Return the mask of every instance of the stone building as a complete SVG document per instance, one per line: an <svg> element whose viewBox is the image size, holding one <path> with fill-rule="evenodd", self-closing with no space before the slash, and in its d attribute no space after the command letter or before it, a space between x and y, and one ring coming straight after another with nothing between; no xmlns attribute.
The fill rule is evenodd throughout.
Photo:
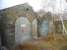
<svg viewBox="0 0 67 50"><path fill-rule="evenodd" d="M60 19L56 17L59 17L57 16L53 18L52 19L52 15L49 11L48 13L40 11L42 12L38 13L40 12L36 13L34 12L31 6L29 6L26 2L25 4L17 5L6 9L0 10L0 27L1 41L2 44L0 45L3 45L9 48L11 48L15 46L16 45L20 44L24 44L26 42L33 40L33 39L37 39L39 37L46 37L47 39L48 35L51 35L51 37L54 32L57 33L62 33L61 29L63 28L60 26L61 24L60 20L59 22L55 19ZM55 27L55 28L52 27L56 26ZM59 26L61 27L58 27ZM61 31L58 31L59 30Z"/></svg>
<svg viewBox="0 0 67 50"><path fill-rule="evenodd" d="M4 45L10 48L14 47L14 46L26 41L31 40L33 40L31 39L37 36L36 32L37 33L37 31L35 30L38 30L34 28L37 28L37 24L36 26L37 22L36 18L35 20L36 15L33 10L31 6L30 6L26 3L24 4L23 4L15 6L5 9L1 10L0 13L0 17L1 15L0 20L0 32L2 35L1 39L2 37L3 41L2 39L2 45ZM36 34L36 35L35 36L35 34Z"/></svg>

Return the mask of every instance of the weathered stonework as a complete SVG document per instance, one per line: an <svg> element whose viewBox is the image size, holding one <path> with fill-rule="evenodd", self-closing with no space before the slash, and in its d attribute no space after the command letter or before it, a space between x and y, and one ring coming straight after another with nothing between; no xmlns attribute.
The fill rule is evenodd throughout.
<svg viewBox="0 0 67 50"><path fill-rule="evenodd" d="M1 23L1 26L3 31L0 31L3 32L3 36L4 36L4 45L5 45L10 48L13 47L15 43L14 43L15 42L15 23L17 19L20 17L27 17L28 20L29 20L32 26L32 22L36 16L35 13L33 12L32 7L30 6L26 3L25 4L19 5L9 8L0 11L1 21L0 22ZM33 32L33 30L32 31L33 32L32 35L34 37L35 36L34 34L36 31ZM33 26L35 30L35 26ZM33 29L33 28L32 28ZM4 32L3 31L4 31ZM2 33L1 34L2 34Z"/></svg>

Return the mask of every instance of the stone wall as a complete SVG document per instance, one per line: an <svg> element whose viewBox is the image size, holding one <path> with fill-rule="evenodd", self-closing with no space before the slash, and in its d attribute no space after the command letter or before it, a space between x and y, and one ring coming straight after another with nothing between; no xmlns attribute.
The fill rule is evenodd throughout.
<svg viewBox="0 0 67 50"><path fill-rule="evenodd" d="M34 35L34 34L36 31L34 29L36 28L36 26L32 25L32 23L36 16L33 10L32 10L32 7L28 5L27 3L19 5L12 7L0 11L1 20L0 20L1 26L0 27L2 27L3 31L1 31L1 34L3 33L3 37L4 37L4 45L10 48L13 47L15 43L15 23L17 19L20 17L27 17L27 19L30 21L31 25L33 28L32 28L32 36L35 37L36 35ZM35 23L36 21L34 23L37 24ZM33 30L34 30L34 31Z"/></svg>

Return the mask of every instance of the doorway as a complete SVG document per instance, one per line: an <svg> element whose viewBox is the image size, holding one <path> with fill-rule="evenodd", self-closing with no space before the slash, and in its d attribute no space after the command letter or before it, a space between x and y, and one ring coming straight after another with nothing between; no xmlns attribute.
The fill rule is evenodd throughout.
<svg viewBox="0 0 67 50"><path fill-rule="evenodd" d="M15 36L16 44L20 44L27 41L32 39L32 27L30 21L26 18L28 17L20 17L16 20L15 27Z"/></svg>

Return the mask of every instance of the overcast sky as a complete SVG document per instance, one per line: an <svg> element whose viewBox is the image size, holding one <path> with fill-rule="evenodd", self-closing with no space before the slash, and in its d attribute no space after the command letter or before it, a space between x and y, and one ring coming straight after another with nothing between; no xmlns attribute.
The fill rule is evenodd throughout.
<svg viewBox="0 0 67 50"><path fill-rule="evenodd" d="M65 10L67 10L67 2L66 4L65 0L0 0L0 9L2 9L10 7L21 4L26 3L26 2L30 4L28 5L31 5L33 7L34 11L40 11L38 10L42 9L46 11L49 11L55 13L60 13Z"/></svg>

